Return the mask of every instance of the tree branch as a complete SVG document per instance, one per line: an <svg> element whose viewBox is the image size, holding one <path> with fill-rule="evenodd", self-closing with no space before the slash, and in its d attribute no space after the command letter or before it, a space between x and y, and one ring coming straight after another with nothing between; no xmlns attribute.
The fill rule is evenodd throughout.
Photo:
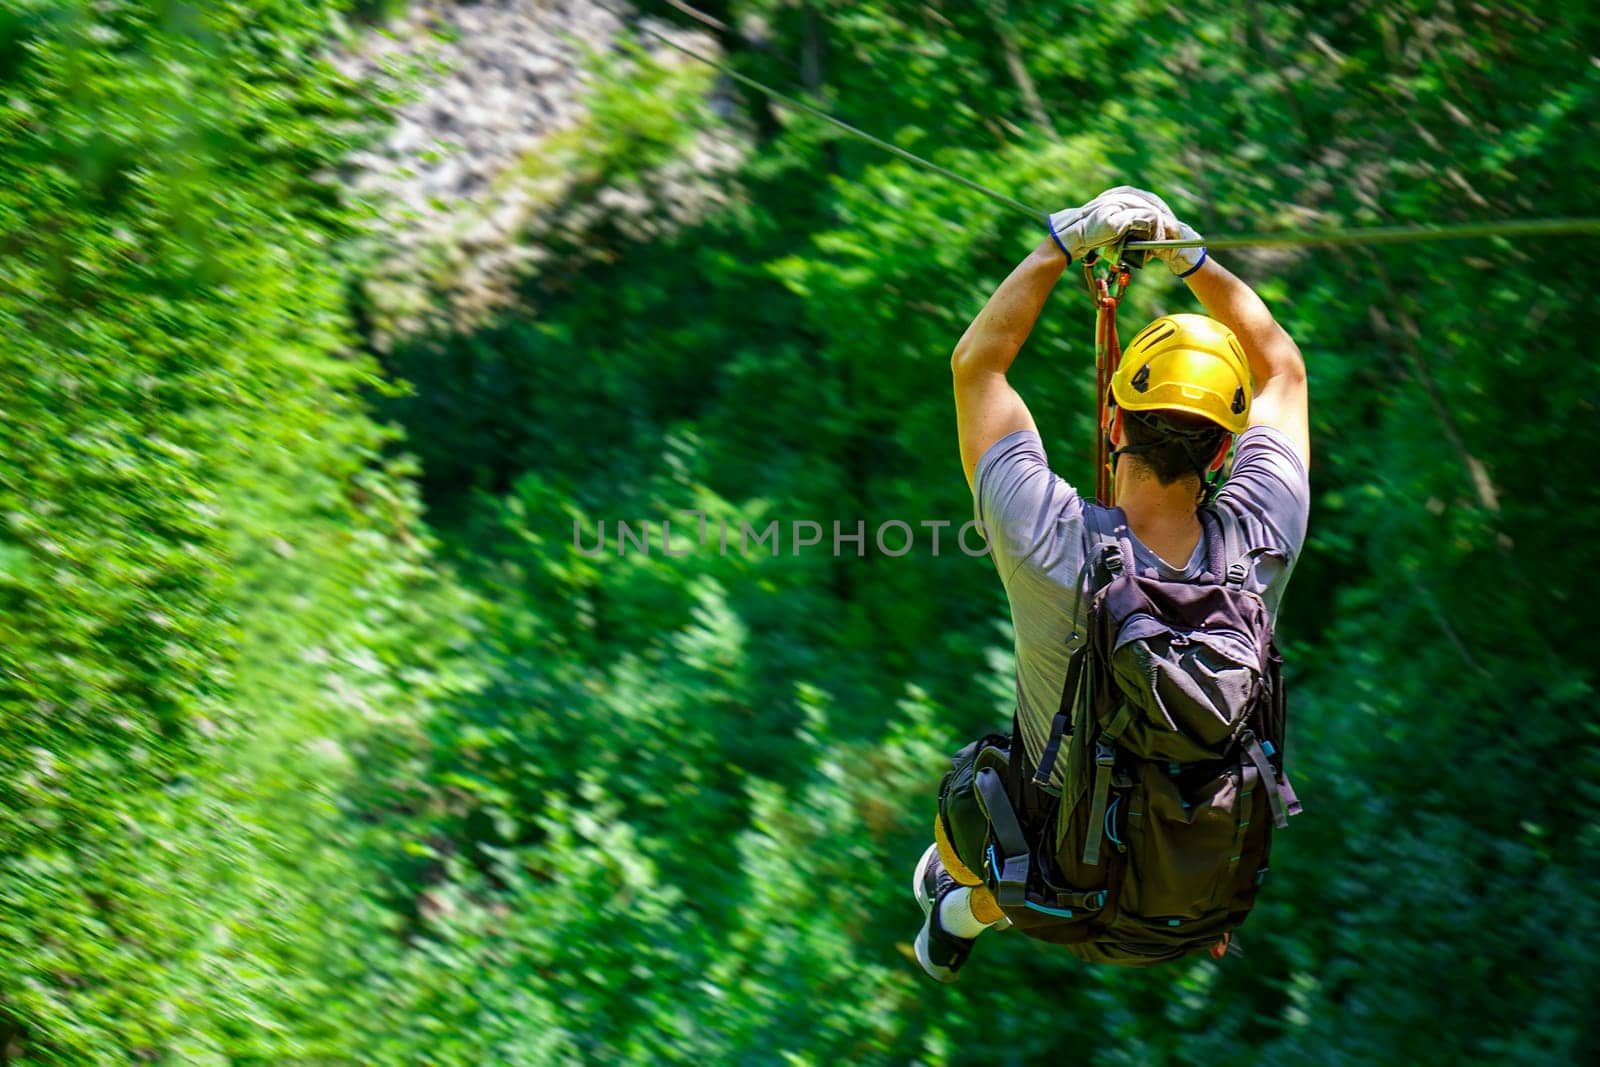
<svg viewBox="0 0 1600 1067"><path fill-rule="evenodd" d="M1470 452L1422 356L1418 342L1421 332L1415 320L1405 311L1393 308L1398 326L1390 322L1383 309L1373 304L1369 315L1380 335L1397 341L1396 347L1406 359L1413 378L1422 388L1445 439L1456 453L1467 473L1480 506L1493 515L1500 511L1498 494L1485 465ZM1369 255L1385 288L1393 291L1388 275L1376 257Z"/></svg>
<svg viewBox="0 0 1600 1067"><path fill-rule="evenodd" d="M1039 95L1035 84L1027 70L1019 50L1005 22L1006 9L1005 0L990 0L984 6L984 10L1001 45L1008 70L1018 86L1025 106L1033 123L1048 134L1054 140L1060 140Z"/></svg>

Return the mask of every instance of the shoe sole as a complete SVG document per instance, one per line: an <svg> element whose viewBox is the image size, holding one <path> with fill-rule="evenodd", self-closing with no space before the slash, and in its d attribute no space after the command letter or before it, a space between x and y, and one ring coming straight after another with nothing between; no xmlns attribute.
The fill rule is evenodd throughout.
<svg viewBox="0 0 1600 1067"><path fill-rule="evenodd" d="M931 912L933 901L926 893L926 875L929 865L938 855L938 847L936 843L930 845L923 855L914 869L912 885L913 893L923 911L926 918Z"/></svg>
<svg viewBox="0 0 1600 1067"><path fill-rule="evenodd" d="M919 966L927 976L942 984L953 983L958 976L956 972L932 963L929 953L929 939L932 916L933 899L928 896L926 889L926 876L929 866L938 856L937 843L929 846L914 869L912 885L913 893L924 913L924 921L913 942L913 951Z"/></svg>

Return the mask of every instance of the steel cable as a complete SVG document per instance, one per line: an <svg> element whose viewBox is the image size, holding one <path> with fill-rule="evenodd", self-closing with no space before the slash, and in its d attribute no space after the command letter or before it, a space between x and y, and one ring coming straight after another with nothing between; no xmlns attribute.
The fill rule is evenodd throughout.
<svg viewBox="0 0 1600 1067"><path fill-rule="evenodd" d="M1600 236L1600 218L1557 218L1435 225L1392 226L1252 234L1235 237L1126 242L1125 251L1204 246L1212 250L1251 247L1338 246L1492 238L1521 238L1559 236ZM729 77L779 103L816 118L913 165L951 180L1037 221L1048 220L1049 212L1025 203L924 158L846 122L813 105L764 84L677 41L641 22L636 27L677 51L714 68ZM602 2L599 6L627 25L626 16Z"/></svg>

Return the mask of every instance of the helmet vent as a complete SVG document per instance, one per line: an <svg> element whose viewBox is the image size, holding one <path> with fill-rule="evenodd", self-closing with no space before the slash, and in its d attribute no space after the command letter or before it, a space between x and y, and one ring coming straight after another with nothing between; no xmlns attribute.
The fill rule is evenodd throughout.
<svg viewBox="0 0 1600 1067"><path fill-rule="evenodd" d="M1146 362L1132 378L1130 383L1135 390L1142 393L1148 390L1150 374L1150 365Z"/></svg>
<svg viewBox="0 0 1600 1067"><path fill-rule="evenodd" d="M1174 335L1177 331L1176 325L1170 321L1163 318L1152 323L1133 340L1130 347L1142 345L1149 346L1154 346Z"/></svg>
<svg viewBox="0 0 1600 1067"><path fill-rule="evenodd" d="M1246 411L1247 405L1244 391L1242 387L1237 387L1232 401L1231 410L1234 414L1242 414Z"/></svg>

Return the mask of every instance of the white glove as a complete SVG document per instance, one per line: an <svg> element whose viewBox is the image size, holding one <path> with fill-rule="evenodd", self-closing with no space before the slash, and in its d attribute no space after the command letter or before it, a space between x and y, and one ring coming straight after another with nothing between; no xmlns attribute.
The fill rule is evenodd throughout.
<svg viewBox="0 0 1600 1067"><path fill-rule="evenodd" d="M1080 207L1063 210L1049 216L1050 233L1070 262L1081 259L1094 250L1114 243L1126 237L1147 238L1157 233L1160 212L1147 196L1134 188L1124 186L1104 192Z"/></svg>
<svg viewBox="0 0 1600 1067"><path fill-rule="evenodd" d="M1201 236L1193 228L1179 220L1164 200L1154 193L1128 186L1122 186L1110 191L1121 195L1142 198L1158 211L1158 224L1153 240L1200 240ZM1197 247L1153 249L1149 253L1165 261L1176 277L1186 277L1198 270L1207 258L1207 249L1203 246Z"/></svg>

